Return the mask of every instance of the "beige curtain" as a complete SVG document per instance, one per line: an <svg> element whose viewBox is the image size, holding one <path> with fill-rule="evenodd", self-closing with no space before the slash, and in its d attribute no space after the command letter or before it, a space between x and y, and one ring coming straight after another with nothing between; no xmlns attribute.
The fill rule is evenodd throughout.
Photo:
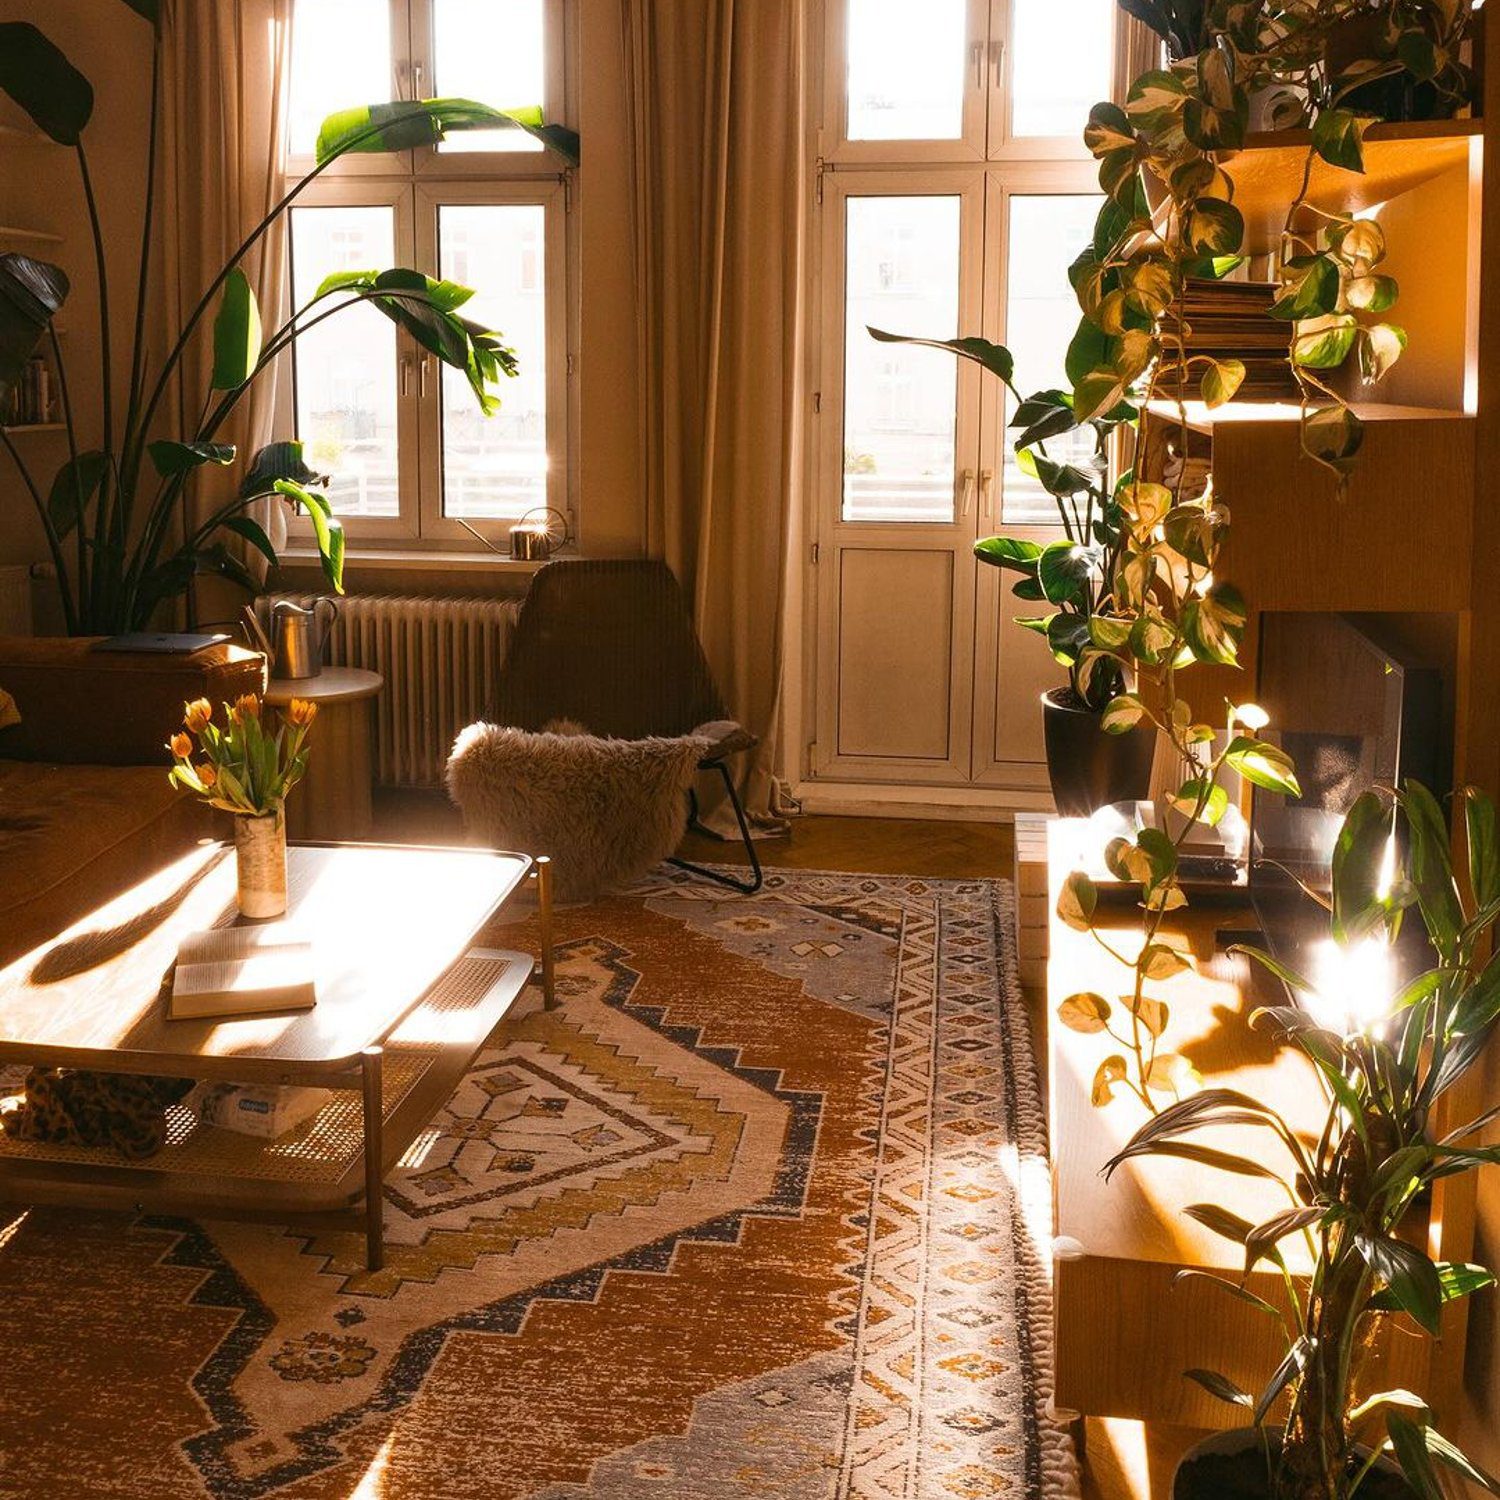
<svg viewBox="0 0 1500 1500"><path fill-rule="evenodd" d="M282 194L281 163L292 0L166 0L163 19L163 97L160 199L157 212L162 321L159 360L227 259ZM237 445L240 460L228 469L205 466L190 492L189 515L200 519L232 497L250 457L274 436L278 370L269 370L251 388L216 439ZM267 335L280 323L288 299L284 217L241 264L257 295ZM189 439L197 430L212 369L212 316L209 312L184 360L170 435ZM285 537L284 507L267 501L254 513L279 548ZM205 618L217 617L231 597L204 590L198 613ZM264 577L262 555L247 546L241 551L256 577Z"/></svg>
<svg viewBox="0 0 1500 1500"><path fill-rule="evenodd" d="M736 717L763 739L744 775L746 800L754 812L768 810L782 659L781 622L789 519L800 467L798 408L806 202L803 91L804 0L625 0L635 192L637 273L640 290L644 485L649 552L666 559L690 593L703 646Z"/></svg>

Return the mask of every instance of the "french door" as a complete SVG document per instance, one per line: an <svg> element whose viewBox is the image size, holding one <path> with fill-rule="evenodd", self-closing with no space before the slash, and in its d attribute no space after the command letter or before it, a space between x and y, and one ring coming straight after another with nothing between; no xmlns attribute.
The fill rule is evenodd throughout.
<svg viewBox="0 0 1500 1500"><path fill-rule="evenodd" d="M973 542L999 530L1044 541L1058 534L1051 498L1016 466L1006 432L1012 403L995 377L943 351L876 341L868 328L941 339L977 333L1013 348L1021 391L1065 385L1064 354L1079 316L1065 269L1089 236L1099 199L1095 174L1077 139L1090 102L1110 92L1113 0L937 0L920 8L881 0L837 0L830 13L827 80L834 146L820 162L819 298L821 331L814 442L817 633L811 775L833 781L1036 790L1045 785L1039 695L1059 677L1040 639L1015 624L1009 579L973 559ZM1082 54L1094 56L1100 80L1039 64L1078 53L1076 27L1088 19ZM1049 94L1046 78L1075 80Z"/></svg>

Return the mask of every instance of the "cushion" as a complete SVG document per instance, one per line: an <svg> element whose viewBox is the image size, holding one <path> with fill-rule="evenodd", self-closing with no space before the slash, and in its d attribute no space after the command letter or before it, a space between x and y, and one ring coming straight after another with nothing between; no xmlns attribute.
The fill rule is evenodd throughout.
<svg viewBox="0 0 1500 1500"><path fill-rule="evenodd" d="M710 742L702 737L611 739L580 733L533 732L481 723L461 732L447 766L447 784L471 835L485 845L552 857L558 898L567 901L586 900L634 880L676 849L687 824L687 792Z"/></svg>
<svg viewBox="0 0 1500 1500"><path fill-rule="evenodd" d="M168 782L166 768L68 766L0 761L0 967L17 959L122 890L186 852L198 838L215 832L215 815L195 798L175 790Z"/></svg>

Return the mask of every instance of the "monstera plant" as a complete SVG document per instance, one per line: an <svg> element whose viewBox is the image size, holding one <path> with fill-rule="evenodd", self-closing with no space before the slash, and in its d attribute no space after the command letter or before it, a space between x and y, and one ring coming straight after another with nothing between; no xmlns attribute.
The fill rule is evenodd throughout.
<svg viewBox="0 0 1500 1500"><path fill-rule="evenodd" d="M85 141L95 105L92 84L38 28L26 22L0 23L0 86L49 138L75 154L93 242L100 306L101 400L96 422L85 422L71 401L67 365L54 320L69 294L68 276L57 266L16 254L0 255L0 397L16 384L33 354L46 343L57 375L69 457L50 479L35 475L2 428L0 435L39 519L56 573L63 617L69 633L120 632L143 627L199 573L218 573L253 588L253 580L229 541L235 539L277 562L272 540L248 511L258 501L272 495L309 516L327 580L341 591L345 538L319 478L308 468L296 441L278 441L251 457L235 497L203 520L182 521L194 477L206 466L231 466L239 455L219 434L252 385L304 332L358 304L367 304L464 377L485 414L497 408L496 382L517 372L516 356L496 332L461 315L472 289L401 266L331 276L281 326L266 331L243 262L309 185L343 156L433 146L453 132L518 126L573 163L577 161L577 135L544 121L539 108L500 109L463 99L397 101L341 110L326 119L317 142L315 166L250 230L191 310L159 367L147 369L148 287L153 239L162 69L159 0L124 0L155 31L145 200L127 387L117 391L112 353L118 324L105 264L106 229L99 216ZM165 403L189 350L199 338L212 338L212 369L200 420L188 431L162 431ZM98 430L98 447L81 447L80 432Z"/></svg>

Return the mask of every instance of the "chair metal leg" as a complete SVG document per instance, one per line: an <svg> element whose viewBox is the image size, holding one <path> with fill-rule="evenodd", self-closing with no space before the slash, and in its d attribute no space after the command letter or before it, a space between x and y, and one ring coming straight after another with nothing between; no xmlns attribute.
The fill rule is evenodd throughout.
<svg viewBox="0 0 1500 1500"><path fill-rule="evenodd" d="M763 886L764 876L745 811L727 764L720 760L706 768L715 770L720 774L736 816L741 838L751 866L752 879L744 880L677 857L671 857L667 863L748 895L756 893ZM689 789L690 811L689 826L693 831L709 832L698 818L699 806L695 789Z"/></svg>

